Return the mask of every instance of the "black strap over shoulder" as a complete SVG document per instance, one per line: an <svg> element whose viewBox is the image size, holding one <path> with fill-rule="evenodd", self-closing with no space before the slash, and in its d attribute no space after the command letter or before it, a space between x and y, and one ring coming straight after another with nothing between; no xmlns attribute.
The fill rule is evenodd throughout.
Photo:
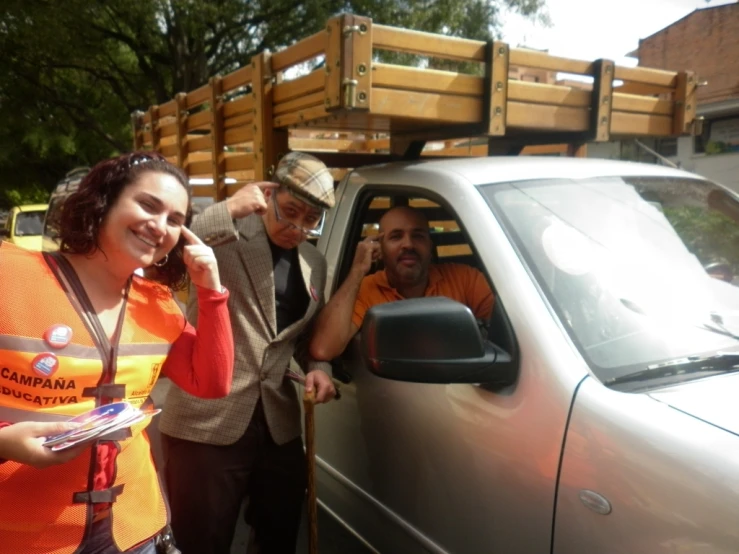
<svg viewBox="0 0 739 554"><path fill-rule="evenodd" d="M111 503L115 502L117 497L123 492L124 485L122 484L108 489L91 491L86 491L73 493L73 498L72 502L75 504L88 504Z"/></svg>

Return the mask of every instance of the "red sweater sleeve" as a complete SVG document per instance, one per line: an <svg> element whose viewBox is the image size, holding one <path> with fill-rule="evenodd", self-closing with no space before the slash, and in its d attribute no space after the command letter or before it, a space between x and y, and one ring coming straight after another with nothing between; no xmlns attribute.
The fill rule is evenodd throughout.
<svg viewBox="0 0 739 554"><path fill-rule="evenodd" d="M223 293L198 287L198 329L188 323L180 336L173 345L162 369L162 373L189 394L203 398L218 398L226 396L230 391L234 361L234 344L227 303L229 295L227 290Z"/></svg>
<svg viewBox="0 0 739 554"><path fill-rule="evenodd" d="M0 421L0 429L1 429L10 425L12 424L8 422L4 422ZM0 458L0 464L5 463L7 460Z"/></svg>

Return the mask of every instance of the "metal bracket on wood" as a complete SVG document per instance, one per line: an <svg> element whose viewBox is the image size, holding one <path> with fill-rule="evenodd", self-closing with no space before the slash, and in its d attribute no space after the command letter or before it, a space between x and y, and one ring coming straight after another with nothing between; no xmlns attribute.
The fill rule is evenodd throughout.
<svg viewBox="0 0 739 554"><path fill-rule="evenodd" d="M597 142L605 142L610 140L613 82L615 70L615 65L613 61L603 59L595 60L593 65L594 69L593 75L594 79L591 101L590 122L590 129L591 139Z"/></svg>
<svg viewBox="0 0 739 554"><path fill-rule="evenodd" d="M507 43L497 41L487 41L485 55L486 63L484 84L483 112L484 116L483 129L485 134L493 136L502 136L506 134L506 117L508 86L509 58L510 49Z"/></svg>
<svg viewBox="0 0 739 554"><path fill-rule="evenodd" d="M338 109L355 110L368 110L371 105L372 77L371 71L372 53L372 19L350 14L344 14L330 20L326 28L326 54L325 69L326 75L324 104L327 111Z"/></svg>
<svg viewBox="0 0 739 554"><path fill-rule="evenodd" d="M702 123L696 123L696 113L697 91L700 84L698 79L694 72L690 71L682 71L678 73L674 101L673 134L678 135L693 134L691 135L701 134L702 130Z"/></svg>

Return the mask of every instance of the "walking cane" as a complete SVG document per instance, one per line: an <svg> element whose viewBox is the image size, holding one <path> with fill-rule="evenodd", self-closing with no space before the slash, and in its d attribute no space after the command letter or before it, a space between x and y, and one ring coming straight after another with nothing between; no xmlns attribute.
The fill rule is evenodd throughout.
<svg viewBox="0 0 739 554"><path fill-rule="evenodd" d="M308 550L309 554L318 554L317 503L315 476L315 423L314 418L315 396L315 391L305 391L303 399L305 418L305 430L308 486L307 487L307 504L309 531L309 546Z"/></svg>

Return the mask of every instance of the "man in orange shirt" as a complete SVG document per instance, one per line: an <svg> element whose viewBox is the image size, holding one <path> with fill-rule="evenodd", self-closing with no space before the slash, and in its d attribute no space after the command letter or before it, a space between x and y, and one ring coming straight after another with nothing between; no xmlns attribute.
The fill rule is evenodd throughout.
<svg viewBox="0 0 739 554"><path fill-rule="evenodd" d="M483 274L475 268L460 264L431 264L433 247L427 219L421 212L409 207L395 207L385 213L380 221L380 233L359 243L349 275L318 316L309 351L315 360L330 360L340 355L361 326L367 310L374 305L410 298L444 296L465 304L471 309L476 318L486 320L491 316L494 300L493 294ZM373 262L382 257L385 269L367 276Z"/></svg>

